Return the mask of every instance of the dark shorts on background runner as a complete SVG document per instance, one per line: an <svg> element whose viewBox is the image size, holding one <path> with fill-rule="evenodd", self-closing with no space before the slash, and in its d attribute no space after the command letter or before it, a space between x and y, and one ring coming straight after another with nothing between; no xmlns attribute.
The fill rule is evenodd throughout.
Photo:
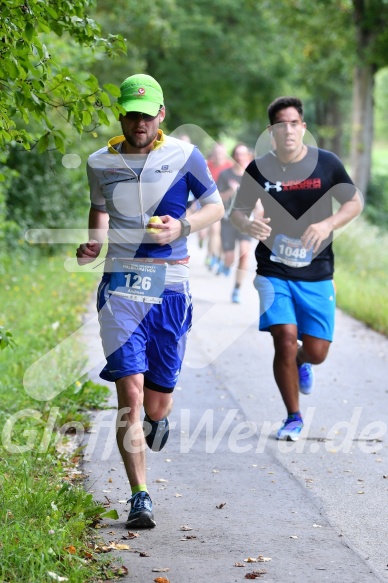
<svg viewBox="0 0 388 583"><path fill-rule="evenodd" d="M99 313L100 333L107 363L100 374L101 378L113 382L123 377L139 373L145 374L144 385L148 388L165 393L172 392L178 379L186 347L187 335L191 327L192 317L192 306L188 283L173 284L164 290L162 304L150 304L128 300L119 296L108 294L110 276L105 274L98 289L97 308Z"/></svg>
<svg viewBox="0 0 388 583"><path fill-rule="evenodd" d="M236 241L244 241L242 240L250 241L250 236L246 234L242 233L237 229L236 229L229 219L221 219L221 241L223 252L232 251L235 249Z"/></svg>

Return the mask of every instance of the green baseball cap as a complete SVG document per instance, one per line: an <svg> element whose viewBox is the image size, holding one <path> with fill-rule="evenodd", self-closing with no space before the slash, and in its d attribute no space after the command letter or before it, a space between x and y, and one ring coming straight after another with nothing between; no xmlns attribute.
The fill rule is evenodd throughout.
<svg viewBox="0 0 388 583"><path fill-rule="evenodd" d="M124 80L120 87L121 94L117 101L127 112L132 111L144 113L154 116L156 116L160 108L164 103L163 94L162 90L158 82L151 76L144 74L135 74Z"/></svg>

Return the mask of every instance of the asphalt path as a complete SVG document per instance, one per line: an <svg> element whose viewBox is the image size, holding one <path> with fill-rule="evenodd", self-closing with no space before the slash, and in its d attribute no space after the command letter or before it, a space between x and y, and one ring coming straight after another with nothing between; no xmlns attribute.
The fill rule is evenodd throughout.
<svg viewBox="0 0 388 583"><path fill-rule="evenodd" d="M211 274L205 265L205 251L198 248L196 236L190 238L191 286L194 304L194 322L170 420L172 428L167 446L159 453L147 452L148 488L154 504L156 528L129 534L125 527L130 493L123 466L115 444L115 397L113 385L108 409L94 414L94 424L85 444L84 471L89 475L85 485L97 500L118 511L120 520L104 520L100 532L106 545L125 544L128 548L112 552L116 564L122 563L129 572L121 581L148 583L160 579L161 583L232 583L254 578L253 573L264 582L296 583L311 582L365 583L388 580L387 492L388 488L387 441L388 339L338 311L335 338L326 362L315 368L316 384L312 394L300 398L306 425L298 442L279 442L274 437L284 415L284 408L272 375L273 350L270 334L257 332L259 303L253 285L254 261L243 285L241 305L231 303L234 272L228 277ZM98 375L103 362L97 328L88 329L90 379L102 383ZM93 308L85 317L92 318Z"/></svg>

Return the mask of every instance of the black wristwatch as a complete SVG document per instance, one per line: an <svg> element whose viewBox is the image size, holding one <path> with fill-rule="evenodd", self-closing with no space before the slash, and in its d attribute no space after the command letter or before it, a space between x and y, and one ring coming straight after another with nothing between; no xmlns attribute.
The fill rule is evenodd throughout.
<svg viewBox="0 0 388 583"><path fill-rule="evenodd" d="M187 219L183 218L179 219L178 219L181 224L181 232L180 237L186 237L190 234L191 230L191 225Z"/></svg>

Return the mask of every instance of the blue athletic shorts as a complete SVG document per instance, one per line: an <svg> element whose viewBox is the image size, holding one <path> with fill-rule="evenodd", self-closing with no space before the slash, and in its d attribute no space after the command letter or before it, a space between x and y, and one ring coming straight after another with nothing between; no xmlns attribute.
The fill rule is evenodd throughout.
<svg viewBox="0 0 388 583"><path fill-rule="evenodd" d="M148 388L168 394L173 391L178 379L186 347L187 335L191 327L192 317L192 303L188 283L170 285L163 293L163 300L161 304L149 304L129 300L108 292L110 276L105 274L98 289L97 305L100 325L100 333L107 363L99 377L113 382L123 377L139 373L144 374L144 385Z"/></svg>
<svg viewBox="0 0 388 583"><path fill-rule="evenodd" d="M332 342L333 338L336 300L333 280L328 280L313 282L286 280L257 275L254 281L254 286L259 291L260 305L260 311L259 330L268 331L271 326L281 324L293 324L297 326L299 340L305 334Z"/></svg>

